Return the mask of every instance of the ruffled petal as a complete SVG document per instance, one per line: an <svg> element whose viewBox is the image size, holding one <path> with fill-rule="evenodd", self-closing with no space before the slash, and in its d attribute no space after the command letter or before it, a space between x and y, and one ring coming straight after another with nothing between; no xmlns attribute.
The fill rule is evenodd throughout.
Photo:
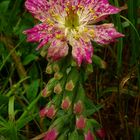
<svg viewBox="0 0 140 140"><path fill-rule="evenodd" d="M116 31L116 29L115 29L113 24L101 24L103 25L98 25L94 26L95 35L93 40L98 43L101 44L109 44L111 42L115 42L117 38L124 37L124 35Z"/></svg>
<svg viewBox="0 0 140 140"><path fill-rule="evenodd" d="M40 21L44 21L47 17L47 11L48 11L50 7L48 2L46 1L48 0L26 0L25 5L26 9L30 11L28 12L31 12L35 18L39 19Z"/></svg>
<svg viewBox="0 0 140 140"><path fill-rule="evenodd" d="M50 58L55 61L56 60L57 60L67 55L68 53L68 46L66 41L63 41L55 39L54 42L53 40L49 48L48 49L48 53L47 57Z"/></svg>
<svg viewBox="0 0 140 140"><path fill-rule="evenodd" d="M91 43L89 42L85 42L82 40L78 40L80 41L75 41L75 42L72 48L72 54L78 65L79 66L80 66L82 62L91 63L92 63L91 56L92 58L93 52L93 48Z"/></svg>

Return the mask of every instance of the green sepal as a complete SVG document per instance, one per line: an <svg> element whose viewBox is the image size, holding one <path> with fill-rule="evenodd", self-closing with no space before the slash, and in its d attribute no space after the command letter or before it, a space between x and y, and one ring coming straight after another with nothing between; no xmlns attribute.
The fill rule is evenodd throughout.
<svg viewBox="0 0 140 140"><path fill-rule="evenodd" d="M65 89L69 91L72 91L75 87L78 81L79 77L79 73L76 67L71 67L71 71L69 72L66 84ZM68 83L70 85L71 83L71 88L68 88Z"/></svg>
<svg viewBox="0 0 140 140"><path fill-rule="evenodd" d="M53 91L54 86L58 83L58 80L54 79L56 78L51 78L48 82L46 86L47 90L49 91Z"/></svg>
<svg viewBox="0 0 140 140"><path fill-rule="evenodd" d="M106 67L106 62L103 60L98 56L94 54L92 58L93 63L100 67L100 68L105 69Z"/></svg>
<svg viewBox="0 0 140 140"><path fill-rule="evenodd" d="M52 63L48 63L46 69L46 73L49 74L53 74L54 73L53 68L53 64Z"/></svg>
<svg viewBox="0 0 140 140"><path fill-rule="evenodd" d="M65 85L66 81L66 76L65 76L55 85L54 89L54 93L59 94L61 94L64 90ZM57 86L61 88L61 91L59 92L57 92L57 89L55 92L55 87L57 87Z"/></svg>
<svg viewBox="0 0 140 140"><path fill-rule="evenodd" d="M74 130L73 132L69 134L68 139L69 140L79 140L79 135L77 131L78 130Z"/></svg>

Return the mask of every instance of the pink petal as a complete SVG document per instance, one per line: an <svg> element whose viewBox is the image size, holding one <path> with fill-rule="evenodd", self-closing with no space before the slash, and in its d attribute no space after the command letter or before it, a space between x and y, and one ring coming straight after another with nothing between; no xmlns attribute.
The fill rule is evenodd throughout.
<svg viewBox="0 0 140 140"><path fill-rule="evenodd" d="M77 42L76 40L72 48L72 54L74 58L77 62L79 66L80 66L82 62L91 63L92 63L91 56L92 58L93 52L93 48L91 43L89 42L85 42L82 40L78 40Z"/></svg>
<svg viewBox="0 0 140 140"><path fill-rule="evenodd" d="M47 110L46 106L45 108L41 109L39 113L39 114L41 118L46 116Z"/></svg>
<svg viewBox="0 0 140 140"><path fill-rule="evenodd" d="M47 44L49 40L49 39L53 37L53 34L50 33L49 35L49 31L52 30L52 27L51 27L46 24L42 24L44 23L40 24L39 24L30 29L24 31L24 32L22 33L27 34L27 41L32 42L40 42L40 43L37 49L38 49Z"/></svg>
<svg viewBox="0 0 140 140"><path fill-rule="evenodd" d="M94 12L97 17L95 21L93 22L98 22L102 20L107 17L107 16L111 14L115 14L121 11L120 9L116 7L109 4L108 0L94 0L92 8L93 8Z"/></svg>
<svg viewBox="0 0 140 140"><path fill-rule="evenodd" d="M68 110L71 104L71 102L69 98L70 97L66 97L66 98L62 100L61 108L64 110Z"/></svg>
<svg viewBox="0 0 140 140"><path fill-rule="evenodd" d="M80 117L76 119L76 128L79 129L84 129L86 125L86 119L81 115Z"/></svg>
<svg viewBox="0 0 140 140"><path fill-rule="evenodd" d="M57 130L53 128L54 129L52 129L48 131L47 132L43 140L56 140L56 139L58 135L58 134Z"/></svg>
<svg viewBox="0 0 140 140"><path fill-rule="evenodd" d="M124 35L116 31L116 29L115 29L113 24L101 24L103 25L98 25L94 26L95 35L94 40L96 42L100 44L109 44L111 42L115 42L117 38L124 37Z"/></svg>
<svg viewBox="0 0 140 140"><path fill-rule="evenodd" d="M56 110L54 105L49 106L51 107L47 107L47 109L46 116L51 119L56 115Z"/></svg>
<svg viewBox="0 0 140 140"><path fill-rule="evenodd" d="M25 5L25 6L27 9L28 10L33 14L33 16L41 21L44 21L47 17L47 12L50 7L47 1L48 0L26 0Z"/></svg>
<svg viewBox="0 0 140 140"><path fill-rule="evenodd" d="M66 41L63 41L55 39L54 42L53 40L49 48L48 49L48 53L47 57L53 59L53 60L57 60L67 55L68 53L68 46Z"/></svg>
<svg viewBox="0 0 140 140"><path fill-rule="evenodd" d="M89 129L87 134L85 134L85 139L83 140L94 140L93 134L92 134L90 130Z"/></svg>
<svg viewBox="0 0 140 140"><path fill-rule="evenodd" d="M77 114L81 114L83 110L83 102L80 100L74 104L74 113Z"/></svg>

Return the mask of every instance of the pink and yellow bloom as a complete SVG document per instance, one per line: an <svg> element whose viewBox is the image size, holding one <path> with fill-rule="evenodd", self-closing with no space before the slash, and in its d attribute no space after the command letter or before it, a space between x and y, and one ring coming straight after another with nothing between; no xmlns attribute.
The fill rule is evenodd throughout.
<svg viewBox="0 0 140 140"><path fill-rule="evenodd" d="M27 40L31 42L39 42L37 49L39 49L49 43L50 45L47 51L47 57L53 60L57 60L67 55L71 47L72 49L72 55L76 62L80 66L82 62L90 63L92 62L93 48L92 43L91 45L91 40L96 42L100 44L107 44L116 41L116 39L124 35L118 32L117 32L112 23L99 25L96 25L96 23L104 19L109 15L118 13L121 10L109 4L108 0L70 0L72 1L66 0L26 0L25 5L29 12L31 12L34 17L40 21L40 23L32 28L23 32L27 35Z"/></svg>

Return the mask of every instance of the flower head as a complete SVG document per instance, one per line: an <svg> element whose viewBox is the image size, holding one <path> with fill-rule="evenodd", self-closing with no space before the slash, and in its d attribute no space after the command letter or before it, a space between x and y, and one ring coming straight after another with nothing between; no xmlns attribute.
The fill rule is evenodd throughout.
<svg viewBox="0 0 140 140"><path fill-rule="evenodd" d="M25 7L31 12L33 16L41 22L41 23L35 26L31 29L30 29L23 32L28 35L27 40L31 42L39 42L38 49L44 46L48 43L50 44L48 51L47 57L53 60L57 60L67 55L70 47L72 48L72 55L75 60L79 66L83 62L92 63L93 48L91 42L91 40L96 42L100 44L107 44L111 42L116 41L116 38L122 37L123 35L115 30L114 25L110 24L96 25L96 23L104 19L109 15L119 13L120 9L113 6L108 3L108 0L70 0L72 1L64 0L26 0Z"/></svg>

